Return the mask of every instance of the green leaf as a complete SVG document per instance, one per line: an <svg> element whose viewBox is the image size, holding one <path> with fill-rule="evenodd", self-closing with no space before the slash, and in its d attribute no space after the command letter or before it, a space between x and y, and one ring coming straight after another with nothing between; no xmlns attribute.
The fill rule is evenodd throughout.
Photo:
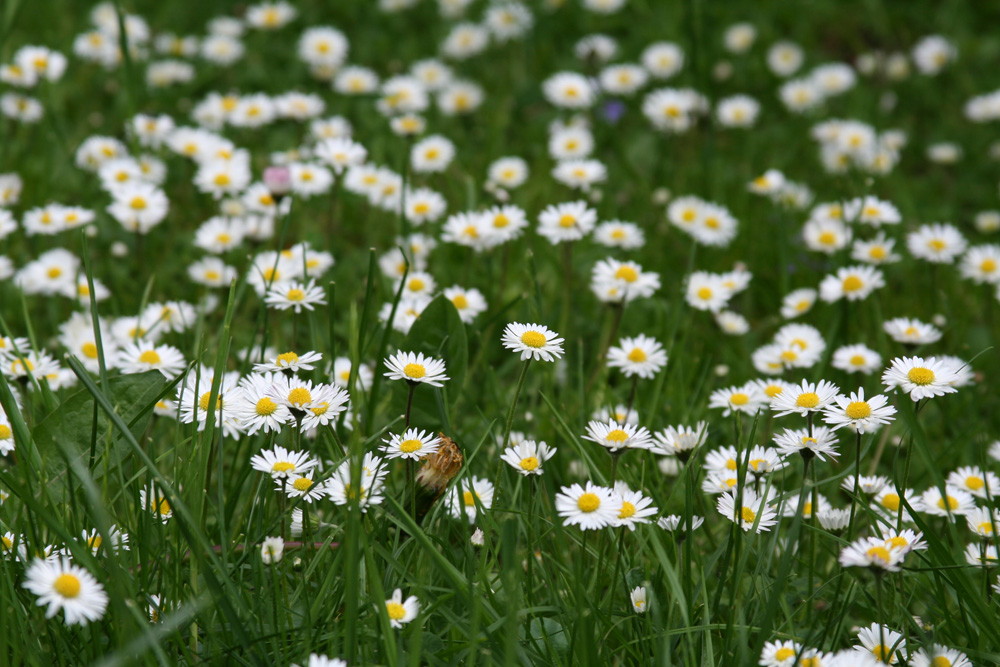
<svg viewBox="0 0 1000 667"><path fill-rule="evenodd" d="M69 468L77 462L86 468L89 460L94 412L94 398L90 391L82 390L71 396L33 429L32 436L39 455L43 460L50 481L65 475L68 468L56 440L63 442L63 450L70 457ZM109 380L110 400L124 421L131 424L132 432L137 438L145 431L152 414L150 408L155 402L166 382L160 371L149 371L145 373L124 375ZM110 448L101 444L111 429L109 419L98 410L97 436L98 440L97 455L107 454L107 458L92 470L93 479L99 479L105 471L117 465L129 450L121 436L115 433ZM61 485L51 486L57 490Z"/></svg>

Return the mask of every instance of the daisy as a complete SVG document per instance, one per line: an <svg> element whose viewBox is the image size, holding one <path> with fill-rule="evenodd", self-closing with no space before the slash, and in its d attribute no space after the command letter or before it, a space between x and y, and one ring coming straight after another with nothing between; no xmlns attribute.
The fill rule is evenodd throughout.
<svg viewBox="0 0 1000 667"><path fill-rule="evenodd" d="M868 375L882 367L882 357L875 351L862 344L843 346L834 351L831 362L832 367L850 373L858 372Z"/></svg>
<svg viewBox="0 0 1000 667"><path fill-rule="evenodd" d="M913 489L904 489L902 499L899 494L899 489L887 486L875 494L873 505L875 509L888 517L894 523L900 515L900 509L902 508L901 520L909 523L912 519L903 502L915 511L923 511L923 500Z"/></svg>
<svg viewBox="0 0 1000 667"><path fill-rule="evenodd" d="M849 509L838 509L829 507L824 509L817 511L816 515L821 527L829 531L839 531L847 528L850 522L851 512Z"/></svg>
<svg viewBox="0 0 1000 667"><path fill-rule="evenodd" d="M609 293L608 287L614 287L614 293L621 295L611 301L628 303L638 298L649 298L660 286L659 274L652 272L644 272L639 264L631 261L622 262L609 258L596 263L592 272L592 290L603 300L609 300L601 296Z"/></svg>
<svg viewBox="0 0 1000 667"><path fill-rule="evenodd" d="M433 358L420 353L397 351L395 354L385 359L384 364L390 370L383 375L392 380L404 380L409 384L426 383L436 387L443 387L443 382L449 379L445 374L446 369L444 361Z"/></svg>
<svg viewBox="0 0 1000 667"><path fill-rule="evenodd" d="M594 148L594 142L593 135L587 127L572 127L560 128L549 136L548 149L551 156L557 161L587 158L591 154Z"/></svg>
<svg viewBox="0 0 1000 667"><path fill-rule="evenodd" d="M652 505L652 499L644 496L641 491L632 491L623 483L618 483L613 491L617 496L617 501L622 504L616 520L611 524L615 527L626 527L630 531L634 531L637 523L642 523L646 524L650 523L649 517L654 515L660 510Z"/></svg>
<svg viewBox="0 0 1000 667"><path fill-rule="evenodd" d="M879 493L889 484L889 479L883 476L860 476L858 480L859 491L869 495L874 495ZM855 490L855 482L853 477L847 477L841 483L841 488L852 494Z"/></svg>
<svg viewBox="0 0 1000 667"><path fill-rule="evenodd" d="M26 570L23 586L39 598L35 603L39 606L47 606L46 618L51 618L62 609L66 625L85 625L90 622L100 620L104 615L109 600L102 585L85 569L72 563L68 558L63 557L58 560L47 560L36 558Z"/></svg>
<svg viewBox="0 0 1000 667"><path fill-rule="evenodd" d="M898 389L908 394L914 402L927 398L941 396L958 391L950 384L956 375L946 363L931 358L925 359L918 357L904 357L893 359L889 368L884 371L881 381L887 390Z"/></svg>
<svg viewBox="0 0 1000 667"><path fill-rule="evenodd" d="M955 486L946 485L944 495L938 487L930 487L921 495L922 509L924 513L936 516L946 516L953 522L955 515L963 516L971 512L976 507L973 495Z"/></svg>
<svg viewBox="0 0 1000 667"><path fill-rule="evenodd" d="M514 444L513 432L511 436L512 444L503 451L501 459L522 475L526 476L543 474L543 463L556 454L556 448L552 448L542 441L526 440L522 439Z"/></svg>
<svg viewBox="0 0 1000 667"><path fill-rule="evenodd" d="M667 364L667 356L661 344L653 338L641 334L633 338L625 337L619 340L619 345L609 349L607 354L609 367L622 369L622 373L627 377L636 376L645 379L652 379Z"/></svg>
<svg viewBox="0 0 1000 667"><path fill-rule="evenodd" d="M760 103L752 97L745 95L735 95L719 100L716 107L716 115L721 125L725 127L731 127L744 128L753 126L760 111Z"/></svg>
<svg viewBox="0 0 1000 667"><path fill-rule="evenodd" d="M614 220L597 225L593 235L596 242L607 247L614 247L629 250L641 248L645 243L645 235L641 228L634 223Z"/></svg>
<svg viewBox="0 0 1000 667"><path fill-rule="evenodd" d="M552 175L555 180L572 188L578 189L584 192L589 192L592 185L605 181L607 177L607 170L603 163L595 159L577 160L562 160L552 169Z"/></svg>
<svg viewBox="0 0 1000 667"><path fill-rule="evenodd" d="M968 545L965 550L965 557L968 565L975 567L987 568L996 567L998 563L998 551L996 545L982 542L978 544L973 543Z"/></svg>
<svg viewBox="0 0 1000 667"><path fill-rule="evenodd" d="M558 107L574 109L580 109L592 106L595 98L595 91L590 81L583 75L571 72L558 72L542 82L543 94L550 103Z"/></svg>
<svg viewBox="0 0 1000 667"><path fill-rule="evenodd" d="M295 474L289 475L287 479L275 480L276 484L276 490L282 491L290 498L301 498L304 502L311 503L317 500L321 499L327 495L327 487L325 483L317 484L313 478L313 471L311 470L303 475Z"/></svg>
<svg viewBox="0 0 1000 667"><path fill-rule="evenodd" d="M936 223L922 226L907 235L907 248L914 257L934 263L953 263L956 258L964 252L968 243L955 226L948 224Z"/></svg>
<svg viewBox="0 0 1000 667"><path fill-rule="evenodd" d="M294 373L301 371L307 371L315 369L315 363L322 359L322 353L311 351L302 354L301 356L293 351L283 353L279 354L263 363L255 363L254 367L254 371L258 372L279 371L288 371Z"/></svg>
<svg viewBox="0 0 1000 667"><path fill-rule="evenodd" d="M405 624L414 620L419 612L420 605L417 596L410 596L403 602L401 589L396 588L394 591L391 598L385 601L386 612L390 620L390 623L393 628L400 629Z"/></svg>
<svg viewBox="0 0 1000 667"><path fill-rule="evenodd" d="M554 361L560 359L563 354L562 344L565 340L543 325L535 324L522 324L515 321L507 325L502 336L502 342L505 348L520 354L521 361L530 359L548 361Z"/></svg>
<svg viewBox="0 0 1000 667"><path fill-rule="evenodd" d="M783 318L790 319L801 316L810 310L814 304L818 296L818 292L814 289L805 288L794 290L783 297L780 313Z"/></svg>
<svg viewBox="0 0 1000 667"><path fill-rule="evenodd" d="M683 531L687 529L685 518L679 515L670 515L660 518L657 522L658 527L668 532ZM700 527L704 522L704 518L699 516L691 516L691 530L693 531Z"/></svg>
<svg viewBox="0 0 1000 667"><path fill-rule="evenodd" d="M851 258L856 261L874 265L886 264L900 261L901 257L893 252L895 240L886 238L883 232L879 232L873 239L867 241L859 239L854 242L851 253Z"/></svg>
<svg viewBox="0 0 1000 667"><path fill-rule="evenodd" d="M777 515L775 509L769 505L764 497L760 496L750 488L743 488L741 503L737 498L738 492L734 489L729 492L722 494L717 502L717 511L731 521L736 522L745 532L755 529L757 533L770 530L777 522Z"/></svg>
<svg viewBox="0 0 1000 667"><path fill-rule="evenodd" d="M949 63L956 59L958 54L955 46L944 37L937 35L929 35L919 40L912 50L912 56L914 63L921 74L928 76L935 76Z"/></svg>
<svg viewBox="0 0 1000 667"><path fill-rule="evenodd" d="M151 485L140 490L139 494L140 506L150 512L155 516L163 523L167 523L173 514L171 504L161 490L155 486Z"/></svg>
<svg viewBox="0 0 1000 667"><path fill-rule="evenodd" d="M594 229L597 222L597 213L582 201L547 206L539 215L538 233L543 236L553 245L563 242L580 240Z"/></svg>
<svg viewBox="0 0 1000 667"><path fill-rule="evenodd" d="M817 494L815 507L812 501L812 496L806 492L802 506L801 514L804 519L810 519L815 511L816 514L829 510L831 506L825 495ZM785 496L781 510L782 517L795 517L799 512L800 494L795 493Z"/></svg>
<svg viewBox="0 0 1000 667"><path fill-rule="evenodd" d="M184 368L186 363L183 354L175 347L168 345L156 345L150 341L141 340L129 344L120 349L114 359L113 365L125 374L141 373L151 370L157 370L169 380L175 378Z"/></svg>
<svg viewBox="0 0 1000 667"><path fill-rule="evenodd" d="M914 667L972 667L973 664L963 652L950 648L940 644L934 644L929 651L923 648L916 651L910 658L910 664Z"/></svg>
<svg viewBox="0 0 1000 667"><path fill-rule="evenodd" d="M646 428L626 423L619 423L610 419L607 423L595 421L590 421L587 426L587 434L583 438L597 443L605 447L612 453L618 453L626 449L653 449L652 436Z"/></svg>
<svg viewBox="0 0 1000 667"><path fill-rule="evenodd" d="M253 373L241 379L228 407L230 415L239 421L248 434L252 435L261 429L266 433L280 431L282 427L291 421L291 414L288 406L275 400L273 393L273 376L269 373L259 374Z"/></svg>
<svg viewBox="0 0 1000 667"><path fill-rule="evenodd" d="M766 642L762 651L758 664L764 667L795 667L795 658L801 654L803 658L801 665L812 665L812 662L807 663L805 659L807 651L799 643L791 641L774 641L772 642ZM817 667L821 667L820 663L815 663Z"/></svg>
<svg viewBox="0 0 1000 667"><path fill-rule="evenodd" d="M512 189L524 184L528 178L529 172L528 165L522 158L510 156L511 157L502 157L491 163L488 169L488 175L489 181L505 188Z"/></svg>
<svg viewBox="0 0 1000 667"><path fill-rule="evenodd" d="M824 414L824 421L832 427L834 431L844 427L849 427L858 433L871 433L877 430L882 425L887 424L894 420L895 407L887 405L888 399L883 395L876 395L866 400L864 396L864 388L859 388L857 392L852 392L849 397L839 395L835 397L836 406L826 406Z"/></svg>
<svg viewBox="0 0 1000 667"><path fill-rule="evenodd" d="M705 310L716 313L724 308L734 293L733 289L727 285L723 276L699 271L690 275L687 280L685 297L689 305L698 310Z"/></svg>
<svg viewBox="0 0 1000 667"><path fill-rule="evenodd" d="M734 386L714 391L709 397L709 409L718 408L723 409L723 417L727 417L734 412L740 412L751 415L756 414L764 405L766 398L764 394L758 389L756 384L751 382L741 386Z"/></svg>
<svg viewBox="0 0 1000 667"><path fill-rule="evenodd" d="M993 539L994 535L1000 530L1000 509L991 509L987 507L977 507L965 516L969 529L977 535L985 539Z"/></svg>
<svg viewBox="0 0 1000 667"><path fill-rule="evenodd" d="M927 550L927 545L922 539L922 533L908 529L897 532L890 532L883 536L884 541L887 548L898 550L908 553L912 551L923 550Z"/></svg>
<svg viewBox="0 0 1000 667"><path fill-rule="evenodd" d="M978 284L993 284L1000 283L1000 245L982 245L970 248L962 258L959 267L962 276Z"/></svg>
<svg viewBox="0 0 1000 667"><path fill-rule="evenodd" d="M909 345L921 345L928 344L938 341L942 336L941 331L933 326L915 319L902 317L888 320L883 323L883 328L895 341Z"/></svg>
<svg viewBox="0 0 1000 667"><path fill-rule="evenodd" d="M834 302L844 298L850 301L861 300L869 296L875 289L886 286L882 272L870 266L859 265L837 269L836 274L826 276L822 281L819 288L820 299L827 302Z"/></svg>
<svg viewBox="0 0 1000 667"><path fill-rule="evenodd" d="M770 404L777 417L795 413L805 416L811 413L822 411L832 404L839 392L839 388L831 383L824 380L814 383L803 380L800 386L793 385L774 398Z"/></svg>
<svg viewBox="0 0 1000 667"><path fill-rule="evenodd" d="M799 454L806 458L816 457L825 461L827 457L834 459L838 456L837 441L829 428L822 426L813 427L812 436L807 429L787 429L773 438L779 452L784 456L791 456L795 454Z"/></svg>
<svg viewBox="0 0 1000 667"><path fill-rule="evenodd" d="M463 515L467 517L470 524L474 524L477 516L477 501L486 510L491 510L494 493L494 485L488 480L474 476L470 479L464 479L458 482L449 495L447 504L450 514L456 519L461 519Z"/></svg>
<svg viewBox="0 0 1000 667"><path fill-rule="evenodd" d="M353 477L351 459L346 460L338 467L327 481L326 486L329 497L337 505L342 506L356 500L361 511L366 513L370 505L381 504L384 499L382 495L383 481L388 472L382 459L368 452L363 459L359 477Z"/></svg>
<svg viewBox="0 0 1000 667"><path fill-rule="evenodd" d="M339 357L334 361L333 374L334 382L339 386L347 388L352 370L352 363L350 359L346 357ZM367 365L362 364L358 366L357 382L360 387L365 388L370 387L374 376L372 369Z"/></svg>
<svg viewBox="0 0 1000 667"><path fill-rule="evenodd" d="M305 433L320 426L326 426L337 420L342 413L349 411L350 405L350 397L348 392L334 384L318 384L313 387L310 404L304 411L301 424L301 428ZM349 428L349 415L347 423Z"/></svg>
<svg viewBox="0 0 1000 667"><path fill-rule="evenodd" d="M454 158L456 152L453 142L440 135L431 135L414 144L411 150L411 164L415 172L421 173L440 172L445 170Z"/></svg>
<svg viewBox="0 0 1000 667"><path fill-rule="evenodd" d="M899 572L905 555L904 551L887 547L883 539L872 537L859 539L843 548L840 553L839 558L840 564L845 567L864 567L891 572Z"/></svg>
<svg viewBox="0 0 1000 667"><path fill-rule="evenodd" d="M647 592L645 587L639 586L630 591L630 598L634 612L640 614L647 612Z"/></svg>
<svg viewBox="0 0 1000 667"><path fill-rule="evenodd" d="M786 381L779 379L760 379L753 382L764 395L765 400L770 406L774 399L779 395L790 388L792 384Z"/></svg>
<svg viewBox="0 0 1000 667"><path fill-rule="evenodd" d="M442 441L431 432L410 428L400 434L390 434L390 439L382 439L387 444L379 448L386 454L387 459L400 458L418 460L429 454L436 452Z"/></svg>
<svg viewBox="0 0 1000 667"><path fill-rule="evenodd" d="M811 250L831 255L846 247L852 238L852 231L839 219L831 220L809 220L803 227L802 234L806 247Z"/></svg>
<svg viewBox="0 0 1000 667"><path fill-rule="evenodd" d="M578 525L581 530L595 530L616 524L624 504L612 489L595 485L588 481L584 487L579 484L561 487L554 500L558 515L564 519L564 526Z"/></svg>
<svg viewBox="0 0 1000 667"><path fill-rule="evenodd" d="M874 623L869 627L861 628L858 634L858 639L862 646L855 646L854 650L871 654L881 663L894 664L907 658L906 641L900 633L895 632L884 626Z"/></svg>
<svg viewBox="0 0 1000 667"><path fill-rule="evenodd" d="M271 475L274 480L284 480L307 473L320 463L315 459L311 458L308 452L299 452L288 450L280 445L276 445L271 449L262 450L251 458L251 465L254 469Z"/></svg>
<svg viewBox="0 0 1000 667"><path fill-rule="evenodd" d="M444 296L454 304L463 323L469 324L480 314L487 309L487 304L485 298L479 290L474 288L466 289L456 285L445 289L443 292Z"/></svg>
<svg viewBox="0 0 1000 667"><path fill-rule="evenodd" d="M121 529L116 525L111 525L107 533L108 539L107 544L105 544L102 536L95 528L90 531L83 531L82 538L87 547L92 550L92 554L96 557L103 546L105 550L112 550L116 552L120 550L129 551L130 549L128 542L129 538L128 534L121 532Z"/></svg>
<svg viewBox="0 0 1000 667"><path fill-rule="evenodd" d="M996 497L1000 490L1000 479L992 471L985 471L978 467L970 466L963 466L950 473L946 481L948 485L956 487L984 500Z"/></svg>
<svg viewBox="0 0 1000 667"><path fill-rule="evenodd" d="M267 291L264 300L267 305L278 310L294 309L295 313L300 313L303 308L309 311L313 311L316 305L326 305L324 289L311 280L307 283L292 281L273 284Z"/></svg>

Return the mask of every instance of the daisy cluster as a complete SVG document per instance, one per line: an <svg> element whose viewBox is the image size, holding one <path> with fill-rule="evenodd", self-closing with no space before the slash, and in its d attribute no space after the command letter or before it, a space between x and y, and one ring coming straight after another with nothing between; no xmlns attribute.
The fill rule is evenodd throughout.
<svg viewBox="0 0 1000 667"><path fill-rule="evenodd" d="M0 77L0 496L3 638L31 634L10 656L32 665L87 639L78 661L159 659L329 666L487 661L552 664L588 659L626 664L752 664L773 667L984 664L996 657L1000 472L991 348L1000 293L1000 216L995 179L971 191L1000 151L983 133L1000 117L1000 91L979 88L978 64L992 43L919 31L919 15L883 41L876 19L854 17L811 45L807 6L794 42L767 21L716 23L736 10L633 0L386 0L316 5L270 0L231 7L192 7L179 34L161 10L132 14L118 1L66 12L73 31L47 47L5 23Z"/></svg>

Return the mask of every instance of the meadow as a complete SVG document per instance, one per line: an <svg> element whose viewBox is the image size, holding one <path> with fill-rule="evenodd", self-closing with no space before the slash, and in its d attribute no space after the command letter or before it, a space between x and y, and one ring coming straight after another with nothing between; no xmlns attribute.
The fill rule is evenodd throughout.
<svg viewBox="0 0 1000 667"><path fill-rule="evenodd" d="M277 2L3 2L0 13L0 666L5 665L681 665L796 667L1000 665L1000 397L997 392L1000 231L1000 8L973 1L736 3L646 0L366 0Z"/></svg>

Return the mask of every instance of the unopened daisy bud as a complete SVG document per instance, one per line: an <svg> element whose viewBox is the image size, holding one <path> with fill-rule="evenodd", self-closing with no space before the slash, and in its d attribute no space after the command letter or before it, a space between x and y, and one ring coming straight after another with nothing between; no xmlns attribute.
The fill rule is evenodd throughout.
<svg viewBox="0 0 1000 667"><path fill-rule="evenodd" d="M262 543L261 548L261 554L262 562L267 565L280 562L283 556L284 542L281 537L266 537Z"/></svg>
<svg viewBox="0 0 1000 667"><path fill-rule="evenodd" d="M724 377L729 374L729 369L728 365L723 364L715 365L714 371L715 375L719 377Z"/></svg>
<svg viewBox="0 0 1000 667"><path fill-rule="evenodd" d="M470 539L471 544L475 546L483 546L485 541L485 535L481 528L477 528L474 532Z"/></svg>
<svg viewBox="0 0 1000 667"><path fill-rule="evenodd" d="M671 191L667 188L661 187L654 190L651 197L653 205L659 205L661 206L667 204L671 198Z"/></svg>
<svg viewBox="0 0 1000 667"><path fill-rule="evenodd" d="M666 476L677 476L679 473L680 464L677 458L672 456L660 458L658 466L662 474Z"/></svg>
<svg viewBox="0 0 1000 667"><path fill-rule="evenodd" d="M111 253L114 257L122 258L128 256L129 252L129 247L124 243L119 241L112 244L110 249Z"/></svg>
<svg viewBox="0 0 1000 667"><path fill-rule="evenodd" d="M291 173L289 168L285 166L270 166L265 169L262 177L264 183L274 198L279 199L283 197L289 193L291 189Z"/></svg>

